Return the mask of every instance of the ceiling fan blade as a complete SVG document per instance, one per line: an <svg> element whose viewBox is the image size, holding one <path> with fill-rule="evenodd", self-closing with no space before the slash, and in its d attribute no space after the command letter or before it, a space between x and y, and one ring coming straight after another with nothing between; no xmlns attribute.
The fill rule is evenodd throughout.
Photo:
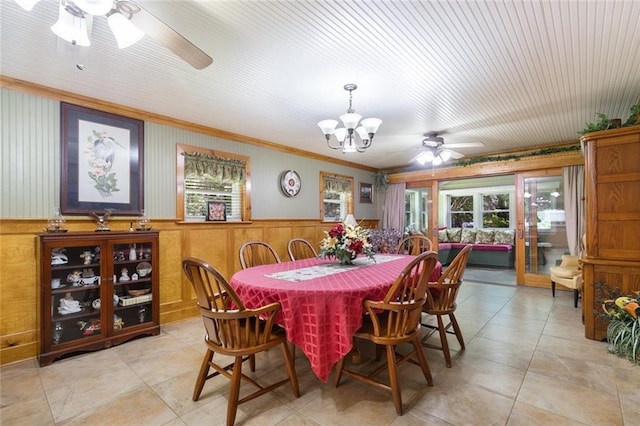
<svg viewBox="0 0 640 426"><path fill-rule="evenodd" d="M211 57L165 23L137 3L129 0L116 1L118 8L122 7L126 10L131 10L131 22L138 27L148 35L163 45L192 66L197 69L202 69L210 65L213 61Z"/></svg>
<svg viewBox="0 0 640 426"><path fill-rule="evenodd" d="M481 147L485 145L481 142L468 142L466 143L446 143L442 145L443 147L448 148L464 148Z"/></svg>

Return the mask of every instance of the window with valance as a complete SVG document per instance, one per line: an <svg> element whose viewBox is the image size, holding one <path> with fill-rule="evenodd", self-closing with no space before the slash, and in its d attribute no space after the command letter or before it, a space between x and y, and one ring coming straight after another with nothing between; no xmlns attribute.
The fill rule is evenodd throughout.
<svg viewBox="0 0 640 426"><path fill-rule="evenodd" d="M187 221L207 221L207 209L210 202L225 204L226 220L231 221L251 220L248 214L248 196L247 187L249 187L249 157L241 156L202 148L183 145L178 145L177 149L178 173L178 217Z"/></svg>
<svg viewBox="0 0 640 426"><path fill-rule="evenodd" d="M352 213L354 185L354 181L353 177L322 172L320 173L321 193L321 219L324 221L340 221L344 219L347 214Z"/></svg>

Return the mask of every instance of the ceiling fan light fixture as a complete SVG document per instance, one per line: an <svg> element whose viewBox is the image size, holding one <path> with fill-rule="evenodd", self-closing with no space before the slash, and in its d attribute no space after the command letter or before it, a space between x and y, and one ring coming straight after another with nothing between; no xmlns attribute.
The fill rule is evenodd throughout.
<svg viewBox="0 0 640 426"><path fill-rule="evenodd" d="M27 11L31 11L33 8L40 0L15 0L18 5L22 8Z"/></svg>
<svg viewBox="0 0 640 426"><path fill-rule="evenodd" d="M59 17L55 24L51 26L51 30L59 37L68 42L74 45L83 46L90 46L90 41L88 35L88 30L86 18L82 13L78 15L71 13L61 1L59 8Z"/></svg>
<svg viewBox="0 0 640 426"><path fill-rule="evenodd" d="M137 27L125 16L118 12L115 11L107 16L107 22L116 40L118 46L121 50L134 44L144 37L145 33Z"/></svg>
<svg viewBox="0 0 640 426"><path fill-rule="evenodd" d="M432 151L430 150L425 150L416 157L416 161L422 165L426 164L428 162L432 162L434 159L434 155Z"/></svg>
<svg viewBox="0 0 640 426"><path fill-rule="evenodd" d="M92 15L96 16L100 16L105 15L112 10L114 1L112 0L73 0L74 4L85 12Z"/></svg>
<svg viewBox="0 0 640 426"><path fill-rule="evenodd" d="M451 151L445 149L441 151L438 157L439 157L443 160L441 161L446 161L450 159L452 156L452 155Z"/></svg>
<svg viewBox="0 0 640 426"><path fill-rule="evenodd" d="M343 89L349 91L349 105L347 111L339 117L345 127L337 128L338 121L334 120L323 120L317 123L326 138L327 146L332 149L341 149L343 153L354 152L363 152L370 147L374 136L382 122L382 120L375 118L368 118L361 121L362 116L354 111L352 107L352 92L357 89L357 84L346 84ZM331 136L335 135L339 145L332 144ZM358 126L359 122L362 125Z"/></svg>

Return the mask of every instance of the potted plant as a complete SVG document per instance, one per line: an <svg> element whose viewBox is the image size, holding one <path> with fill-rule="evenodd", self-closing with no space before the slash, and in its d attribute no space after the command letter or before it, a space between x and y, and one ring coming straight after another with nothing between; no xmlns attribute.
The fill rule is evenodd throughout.
<svg viewBox="0 0 640 426"><path fill-rule="evenodd" d="M605 300L602 305L603 309L610 319L610 322L607 328L607 340L609 344L608 351L619 356L627 358L635 365L640 362L640 290L633 296L622 296L618 297L614 300Z"/></svg>

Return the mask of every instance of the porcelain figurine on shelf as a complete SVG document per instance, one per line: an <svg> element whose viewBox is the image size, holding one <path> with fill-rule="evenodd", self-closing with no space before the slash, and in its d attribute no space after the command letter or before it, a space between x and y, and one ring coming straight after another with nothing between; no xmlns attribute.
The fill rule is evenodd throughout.
<svg viewBox="0 0 640 426"><path fill-rule="evenodd" d="M58 311L61 315L69 314L81 311L80 302L72 298L71 293L67 292L64 298L60 299Z"/></svg>
<svg viewBox="0 0 640 426"><path fill-rule="evenodd" d="M81 284L82 279L82 275L81 271L76 270L71 273L68 274L67 278L67 282L72 283L73 286L80 286Z"/></svg>
<svg viewBox="0 0 640 426"><path fill-rule="evenodd" d="M126 268L122 268L121 273L121 275L119 281L130 281L130 278L128 274L128 269Z"/></svg>
<svg viewBox="0 0 640 426"><path fill-rule="evenodd" d="M68 257L64 254L65 248L53 248L51 251L51 265L60 265L67 264L68 262Z"/></svg>
<svg viewBox="0 0 640 426"><path fill-rule="evenodd" d="M93 256L91 251L84 251L80 257L84 260L84 263L85 265L93 263L92 262L92 260Z"/></svg>

